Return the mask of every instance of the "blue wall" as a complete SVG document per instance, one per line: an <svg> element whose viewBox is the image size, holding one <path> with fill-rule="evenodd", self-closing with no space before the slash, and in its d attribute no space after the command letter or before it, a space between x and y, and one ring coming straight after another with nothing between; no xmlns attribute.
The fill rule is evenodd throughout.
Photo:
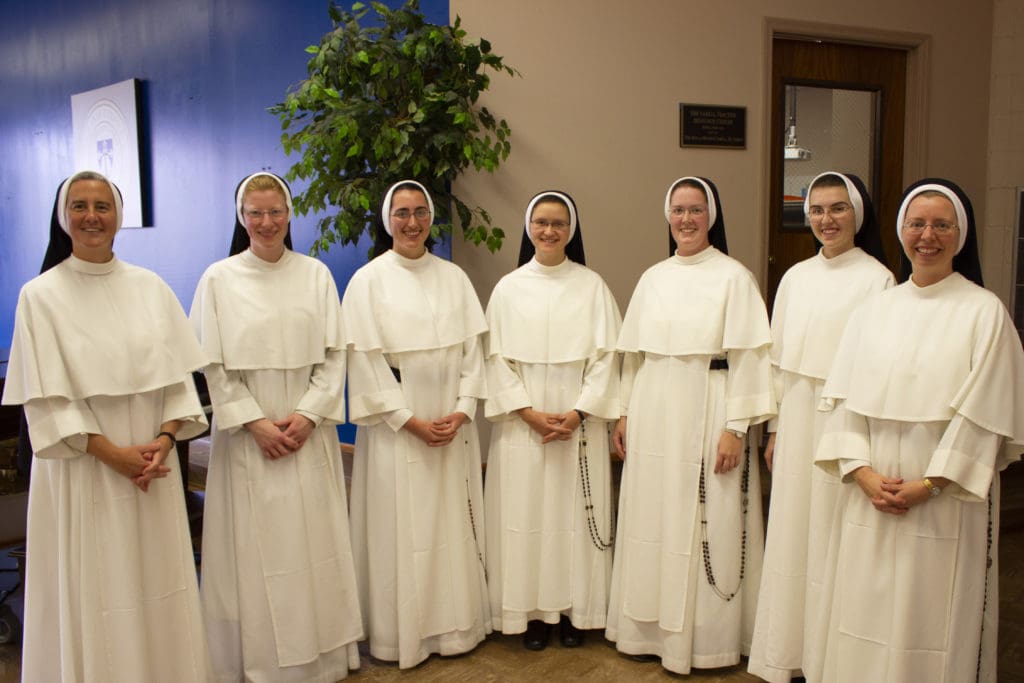
<svg viewBox="0 0 1024 683"><path fill-rule="evenodd" d="M120 259L152 269L168 282L187 311L200 275L209 264L227 255L233 223L233 190L240 179L255 170L268 169L283 175L295 159L285 156L279 144L280 124L265 109L283 99L289 86L306 77L307 47L332 28L325 0L175 0L171 2L128 0L50 0L43 2L6 3L0 29L0 188L0 228L3 236L0 254L0 348L9 347L18 292L22 284L37 274L46 246L54 193L59 182L73 171L70 95L131 78L142 80L142 119L148 143L152 228L121 231L114 247ZM336 248L322 257L335 275L340 290L365 259L368 243L346 249ZM315 216L295 218L292 225L295 250L308 251L314 231ZM448 24L448 0L421 0L421 7L432 22ZM389 6L399 6L402 0L386 0Z"/></svg>

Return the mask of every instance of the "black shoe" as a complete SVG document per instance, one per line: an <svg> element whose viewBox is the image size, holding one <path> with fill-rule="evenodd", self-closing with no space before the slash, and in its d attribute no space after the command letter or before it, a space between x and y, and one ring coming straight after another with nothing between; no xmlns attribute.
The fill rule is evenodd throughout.
<svg viewBox="0 0 1024 683"><path fill-rule="evenodd" d="M643 662L643 663L660 661L661 658L657 655L651 654L638 654L634 655L626 655L631 659L638 662Z"/></svg>
<svg viewBox="0 0 1024 683"><path fill-rule="evenodd" d="M560 642L563 647L570 648L580 647L583 643L584 639L584 634L581 630L574 627L568 617L562 616L560 622Z"/></svg>
<svg viewBox="0 0 1024 683"><path fill-rule="evenodd" d="M550 627L547 623L537 620L532 620L528 622L526 633L524 633L523 644L526 649L534 651L541 651L547 647L550 631Z"/></svg>

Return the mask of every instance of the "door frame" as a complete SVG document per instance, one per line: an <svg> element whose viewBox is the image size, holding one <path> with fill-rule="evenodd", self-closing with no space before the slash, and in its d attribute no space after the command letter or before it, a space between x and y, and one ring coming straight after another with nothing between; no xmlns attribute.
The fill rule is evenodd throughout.
<svg viewBox="0 0 1024 683"><path fill-rule="evenodd" d="M846 26L793 19L766 17L763 27L764 71L762 75L762 104L765 114L762 118L763 163L761 167L763 246L761 269L766 298L769 281L770 235L771 200L772 136L776 133L772 128L772 95L773 39L816 40L879 47L903 49L907 50L906 97L904 133L903 185L924 176L927 165L928 133L926 104L929 96L929 77L931 38L924 34Z"/></svg>

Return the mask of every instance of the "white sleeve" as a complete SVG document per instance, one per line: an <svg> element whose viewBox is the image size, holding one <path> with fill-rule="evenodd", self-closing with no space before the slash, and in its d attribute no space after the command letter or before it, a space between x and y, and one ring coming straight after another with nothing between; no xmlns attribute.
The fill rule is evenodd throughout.
<svg viewBox="0 0 1024 683"><path fill-rule="evenodd" d="M729 349L727 353L729 366L726 382L726 422L737 424L745 419L749 424L759 424L775 414L776 406L772 384L771 367L767 345L749 349ZM746 431L745 427L737 431Z"/></svg>
<svg viewBox="0 0 1024 683"><path fill-rule="evenodd" d="M620 378L619 395L620 416L626 416L628 412L632 392L636 377L643 362L643 356L638 352L626 352L622 354Z"/></svg>
<svg viewBox="0 0 1024 683"><path fill-rule="evenodd" d="M1001 449L1003 437L984 429L958 413L949 423L924 474L928 478L939 477L948 479L956 485L953 494L966 500L986 500L997 465L996 461Z"/></svg>
<svg viewBox="0 0 1024 683"><path fill-rule="evenodd" d="M463 348L458 397L457 403L453 412L462 412L472 421L476 415L477 403L478 399L486 398L487 393L484 370L482 336L478 334L470 337L463 342Z"/></svg>
<svg viewBox="0 0 1024 683"><path fill-rule="evenodd" d="M348 353L349 421L360 426L371 426L385 421L396 433L413 414L407 405L400 385L381 350L357 351L350 347Z"/></svg>
<svg viewBox="0 0 1024 683"><path fill-rule="evenodd" d="M485 417L494 421L512 418L516 410L531 406L531 401L524 384L510 361L499 354L493 354L485 363L487 377L488 395L485 404Z"/></svg>
<svg viewBox="0 0 1024 683"><path fill-rule="evenodd" d="M73 400L61 397L31 399L23 405L35 457L57 459L84 456L89 434L101 434L98 422L84 399Z"/></svg>
<svg viewBox="0 0 1024 683"><path fill-rule="evenodd" d="M832 408L831 412L826 418L822 436L815 454L815 464L831 474L844 478L858 468L871 465L870 452L870 438L867 418L846 409L845 401L840 401Z"/></svg>
<svg viewBox="0 0 1024 683"><path fill-rule="evenodd" d="M266 416L248 389L240 371L227 370L220 363L211 363L204 370L218 428L232 433L248 423Z"/></svg>
<svg viewBox="0 0 1024 683"><path fill-rule="evenodd" d="M615 351L607 351L588 359L584 372L581 394L574 408L582 411L588 415L606 420L615 420L620 416L619 397L619 385L620 381L618 355Z"/></svg>
<svg viewBox="0 0 1024 683"><path fill-rule="evenodd" d="M339 424L344 422L344 402L343 391L346 369L346 351L337 349L327 349L324 361L315 365L312 372L307 390L299 401L296 411L310 419L318 425L324 420Z"/></svg>

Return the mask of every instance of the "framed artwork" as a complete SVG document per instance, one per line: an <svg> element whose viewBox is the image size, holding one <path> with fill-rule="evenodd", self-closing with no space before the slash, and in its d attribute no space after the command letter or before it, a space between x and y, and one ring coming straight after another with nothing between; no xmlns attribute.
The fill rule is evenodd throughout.
<svg viewBox="0 0 1024 683"><path fill-rule="evenodd" d="M73 155L75 171L94 170L104 174L121 189L123 203L123 228L144 227L143 216L144 201L141 174L138 114L138 91L136 78L124 81L71 96L73 135Z"/></svg>

